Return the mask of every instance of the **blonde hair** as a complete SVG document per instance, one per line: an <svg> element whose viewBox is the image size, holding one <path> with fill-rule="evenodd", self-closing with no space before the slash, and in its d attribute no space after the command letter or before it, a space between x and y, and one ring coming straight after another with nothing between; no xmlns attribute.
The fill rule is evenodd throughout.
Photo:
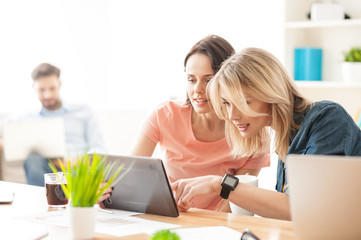
<svg viewBox="0 0 361 240"><path fill-rule="evenodd" d="M264 50L255 48L247 48L233 56L224 62L221 68L208 85L208 91L214 109L218 117L226 121L226 134L227 140L232 148L232 155L237 156L247 156L256 155L265 151L268 146L269 148L270 134L266 127L260 130L255 136L248 138L242 137L239 131L229 118L221 96L224 96L232 103L243 113L249 116L262 116L269 115L254 112L247 105L244 95L245 92L258 100L271 104L271 119L270 126L275 132L275 149L281 159L284 160L289 149L291 129L299 129L293 118L294 112L303 112L311 102L301 94L292 78L288 74L280 62L270 53Z"/></svg>

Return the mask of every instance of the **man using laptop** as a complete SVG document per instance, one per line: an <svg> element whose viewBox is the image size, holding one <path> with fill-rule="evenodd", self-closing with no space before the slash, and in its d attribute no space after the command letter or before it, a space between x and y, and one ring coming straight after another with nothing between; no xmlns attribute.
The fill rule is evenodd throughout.
<svg viewBox="0 0 361 240"><path fill-rule="evenodd" d="M39 65L32 71L31 76L33 80L33 88L39 99L42 105L41 111L33 113L24 116L28 119L60 117L64 120L65 138L67 152L65 156L74 157L79 153L86 151L92 152L95 151L100 152L104 151L102 138L94 118L89 108L85 106L75 105L70 105L63 102L59 95L62 83L60 80L60 69L48 63L43 63ZM44 173L52 172L48 165L48 159L45 158L36 154L31 154L25 161L24 165L27 181L28 184L40 186L44 186ZM57 160L53 162L57 165Z"/></svg>

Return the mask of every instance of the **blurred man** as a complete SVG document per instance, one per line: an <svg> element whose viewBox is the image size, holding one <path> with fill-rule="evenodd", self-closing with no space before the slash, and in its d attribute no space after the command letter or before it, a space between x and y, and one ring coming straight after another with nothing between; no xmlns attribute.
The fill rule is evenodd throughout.
<svg viewBox="0 0 361 240"><path fill-rule="evenodd" d="M42 109L34 115L37 117L41 117L45 118L56 117L61 117L64 121L65 133L67 152L67 156L76 156L77 153L81 153L85 151L95 151L100 152L104 151L103 142L95 120L89 108L85 106L73 105L65 104L62 100L59 95L62 83L60 80L60 69L48 63L42 63L35 68L31 74L33 81L33 88L39 99L42 105ZM48 165L48 160L36 154L31 154L25 161L24 165L27 181L27 183L33 185L44 186L44 173L52 172Z"/></svg>

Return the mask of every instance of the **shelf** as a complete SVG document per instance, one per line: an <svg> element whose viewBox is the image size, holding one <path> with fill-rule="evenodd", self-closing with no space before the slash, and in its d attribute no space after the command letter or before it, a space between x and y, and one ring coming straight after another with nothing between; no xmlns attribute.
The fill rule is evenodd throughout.
<svg viewBox="0 0 361 240"><path fill-rule="evenodd" d="M298 87L303 88L344 88L342 89L349 88L361 88L361 82L356 82L350 83L352 82L348 82L326 81L295 81Z"/></svg>
<svg viewBox="0 0 361 240"><path fill-rule="evenodd" d="M285 28L288 29L296 29L313 28L332 27L340 27L357 26L361 26L361 19L349 19L347 20L327 21L310 21L312 20L306 21L298 21L286 22L285 24Z"/></svg>
<svg viewBox="0 0 361 240"><path fill-rule="evenodd" d="M310 5L321 0L284 0L284 21L283 25L284 39L284 58L283 60L285 67L289 73L294 73L295 68L294 59L294 52L295 48L306 46L314 46L323 49L322 70L322 81L295 81L303 95L312 101L330 100L339 103L351 114L361 107L361 82L344 82L343 77L341 64L343 61L343 53L353 46L361 46L361 7L360 0L338 0L344 7L345 12L352 16L352 19L348 19L325 21L314 21L307 19L305 13L310 13Z"/></svg>

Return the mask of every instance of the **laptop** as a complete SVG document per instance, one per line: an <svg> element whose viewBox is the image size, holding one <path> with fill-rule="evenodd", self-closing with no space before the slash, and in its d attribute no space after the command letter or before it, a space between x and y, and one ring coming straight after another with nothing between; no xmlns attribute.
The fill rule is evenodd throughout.
<svg viewBox="0 0 361 240"><path fill-rule="evenodd" d="M332 156L312 155L289 155L286 160L289 188L291 213L296 239L301 240L316 239L320 240L325 239L361 239L361 157Z"/></svg>
<svg viewBox="0 0 361 240"><path fill-rule="evenodd" d="M147 157L123 156L107 156L107 162L114 162L119 166L124 163L124 171L134 163L130 170L114 187L111 197L107 199L103 202L105 206L109 208L153 214L172 217L176 217L179 216L177 205L174 199L172 190L163 164L161 159Z"/></svg>
<svg viewBox="0 0 361 240"><path fill-rule="evenodd" d="M32 153L36 153L45 158L55 158L64 157L66 148L65 137L64 123L62 118L42 118L33 120L10 122L3 124L3 131L4 157L6 161L23 161Z"/></svg>

